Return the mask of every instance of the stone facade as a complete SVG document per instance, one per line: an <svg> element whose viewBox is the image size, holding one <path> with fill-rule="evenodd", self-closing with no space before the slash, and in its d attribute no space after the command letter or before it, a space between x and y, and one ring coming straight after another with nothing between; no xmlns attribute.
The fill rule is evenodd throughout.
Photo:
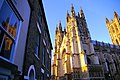
<svg viewBox="0 0 120 80"><path fill-rule="evenodd" d="M29 2L29 4L31 9L29 25L27 37L26 47L25 54L24 64L23 73L24 79L29 80L36 80L34 79L41 80L50 80L51 76L51 54L52 46L50 37L48 28L46 20L44 11L42 1L40 0L28 0Z"/></svg>
<svg viewBox="0 0 120 80"><path fill-rule="evenodd" d="M99 59L99 63L103 66L105 78L107 80L119 80L120 78L120 46L118 46L111 44L106 43L97 41L93 41L95 53L97 54Z"/></svg>
<svg viewBox="0 0 120 80"><path fill-rule="evenodd" d="M109 21L106 17L106 23L108 30L110 34L111 39L113 44L118 45L120 46L120 18L118 14L114 11L114 20Z"/></svg>
<svg viewBox="0 0 120 80"><path fill-rule="evenodd" d="M78 15L75 15L74 7L72 5L71 10L71 17L70 14L67 12L66 22L67 21L66 29L62 30L62 26L60 21L58 25L56 28L56 34L55 45L54 60L52 66L52 80L79 80L83 79L88 80L99 79L104 80L104 73L102 65L99 64L99 60L97 54L95 52L93 44L91 40L91 37L89 31L87 27L87 25L84 13L83 12L82 8L80 8L80 15L78 12Z"/></svg>

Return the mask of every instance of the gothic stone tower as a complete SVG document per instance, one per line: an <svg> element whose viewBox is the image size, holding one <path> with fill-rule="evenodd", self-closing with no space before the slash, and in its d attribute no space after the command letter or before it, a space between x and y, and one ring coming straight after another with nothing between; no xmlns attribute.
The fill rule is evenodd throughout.
<svg viewBox="0 0 120 80"><path fill-rule="evenodd" d="M106 24L108 28L112 41L112 43L116 45L120 45L120 19L117 13L115 11L114 14L114 20L109 21L106 17Z"/></svg>
<svg viewBox="0 0 120 80"><path fill-rule="evenodd" d="M80 8L80 15L78 12L78 15L75 15L74 7L72 5L71 10L71 16L67 11L66 23L67 21L66 29L62 30L62 26L60 21L56 28L56 34L55 45L54 60L52 66L52 80L74 80L87 79L87 80L91 79L95 79L99 78L100 79L104 79L104 77L101 78L100 76L96 75L96 77L91 76L92 72L97 72L94 74L102 73L102 69L101 65L99 65L98 57L96 55L94 51L94 48L91 39L89 31L87 27L87 25L84 13L83 12L82 8Z"/></svg>

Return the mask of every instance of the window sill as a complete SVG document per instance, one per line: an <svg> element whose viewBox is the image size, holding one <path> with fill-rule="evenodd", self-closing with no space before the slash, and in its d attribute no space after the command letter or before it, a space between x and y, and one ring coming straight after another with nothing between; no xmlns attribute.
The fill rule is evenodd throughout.
<svg viewBox="0 0 120 80"><path fill-rule="evenodd" d="M8 62L13 64L12 61L9 60L1 56L0 55L0 59L2 59Z"/></svg>

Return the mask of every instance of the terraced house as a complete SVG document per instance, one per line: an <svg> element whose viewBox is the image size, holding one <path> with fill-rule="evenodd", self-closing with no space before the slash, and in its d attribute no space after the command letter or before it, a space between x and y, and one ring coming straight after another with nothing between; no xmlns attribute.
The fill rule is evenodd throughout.
<svg viewBox="0 0 120 80"><path fill-rule="evenodd" d="M30 10L31 8L30 17L28 29L27 39L26 44L25 55L23 71L24 79L31 80L36 80L34 79L41 80L50 80L51 78L51 55L52 45L49 32L48 27L46 20L45 14L44 12L43 5L41 0L29 0Z"/></svg>
<svg viewBox="0 0 120 80"><path fill-rule="evenodd" d="M36 80L46 80L48 79L49 80L51 76L51 54L52 46L51 42L48 28L44 11L43 5L41 0L1 0L0 3L0 80Z"/></svg>

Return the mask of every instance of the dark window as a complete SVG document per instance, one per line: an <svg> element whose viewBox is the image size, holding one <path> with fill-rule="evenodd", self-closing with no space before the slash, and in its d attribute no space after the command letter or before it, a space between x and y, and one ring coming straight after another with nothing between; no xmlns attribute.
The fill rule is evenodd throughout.
<svg viewBox="0 0 120 80"><path fill-rule="evenodd" d="M37 36L37 40L36 51L36 55L38 56L39 44L39 36Z"/></svg>
<svg viewBox="0 0 120 80"><path fill-rule="evenodd" d="M118 30L117 25L115 23L114 26L116 30L117 32Z"/></svg>
<svg viewBox="0 0 120 80"><path fill-rule="evenodd" d="M111 24L111 29L114 34L115 31L112 25Z"/></svg>
<svg viewBox="0 0 120 80"><path fill-rule="evenodd" d="M119 43L117 39L116 40L117 45L119 45Z"/></svg>
<svg viewBox="0 0 120 80"><path fill-rule="evenodd" d="M0 8L0 56L4 57L5 58L10 59L11 56L12 58L11 54L13 53L14 49L15 42L18 30L20 23L20 21L17 17L14 12L9 5L6 0L4 0L4 1L1 7Z"/></svg>
<svg viewBox="0 0 120 80"><path fill-rule="evenodd" d="M42 54L42 64L46 65L45 64L45 55L46 49L44 44L43 42Z"/></svg>
<svg viewBox="0 0 120 80"><path fill-rule="evenodd" d="M36 54L39 58L43 57L41 55L42 51L41 53L42 49L41 40L41 24L40 26L39 22L37 22L37 32L38 30L37 38L37 43L36 50Z"/></svg>
<svg viewBox="0 0 120 80"><path fill-rule="evenodd" d="M38 57L39 56L39 52L40 42L40 36L39 32L38 32L36 40L36 49L35 53Z"/></svg>
<svg viewBox="0 0 120 80"><path fill-rule="evenodd" d="M43 43L42 55L42 64L44 64L44 45Z"/></svg>
<svg viewBox="0 0 120 80"><path fill-rule="evenodd" d="M46 66L47 70L49 66L48 57L48 53L46 53Z"/></svg>

